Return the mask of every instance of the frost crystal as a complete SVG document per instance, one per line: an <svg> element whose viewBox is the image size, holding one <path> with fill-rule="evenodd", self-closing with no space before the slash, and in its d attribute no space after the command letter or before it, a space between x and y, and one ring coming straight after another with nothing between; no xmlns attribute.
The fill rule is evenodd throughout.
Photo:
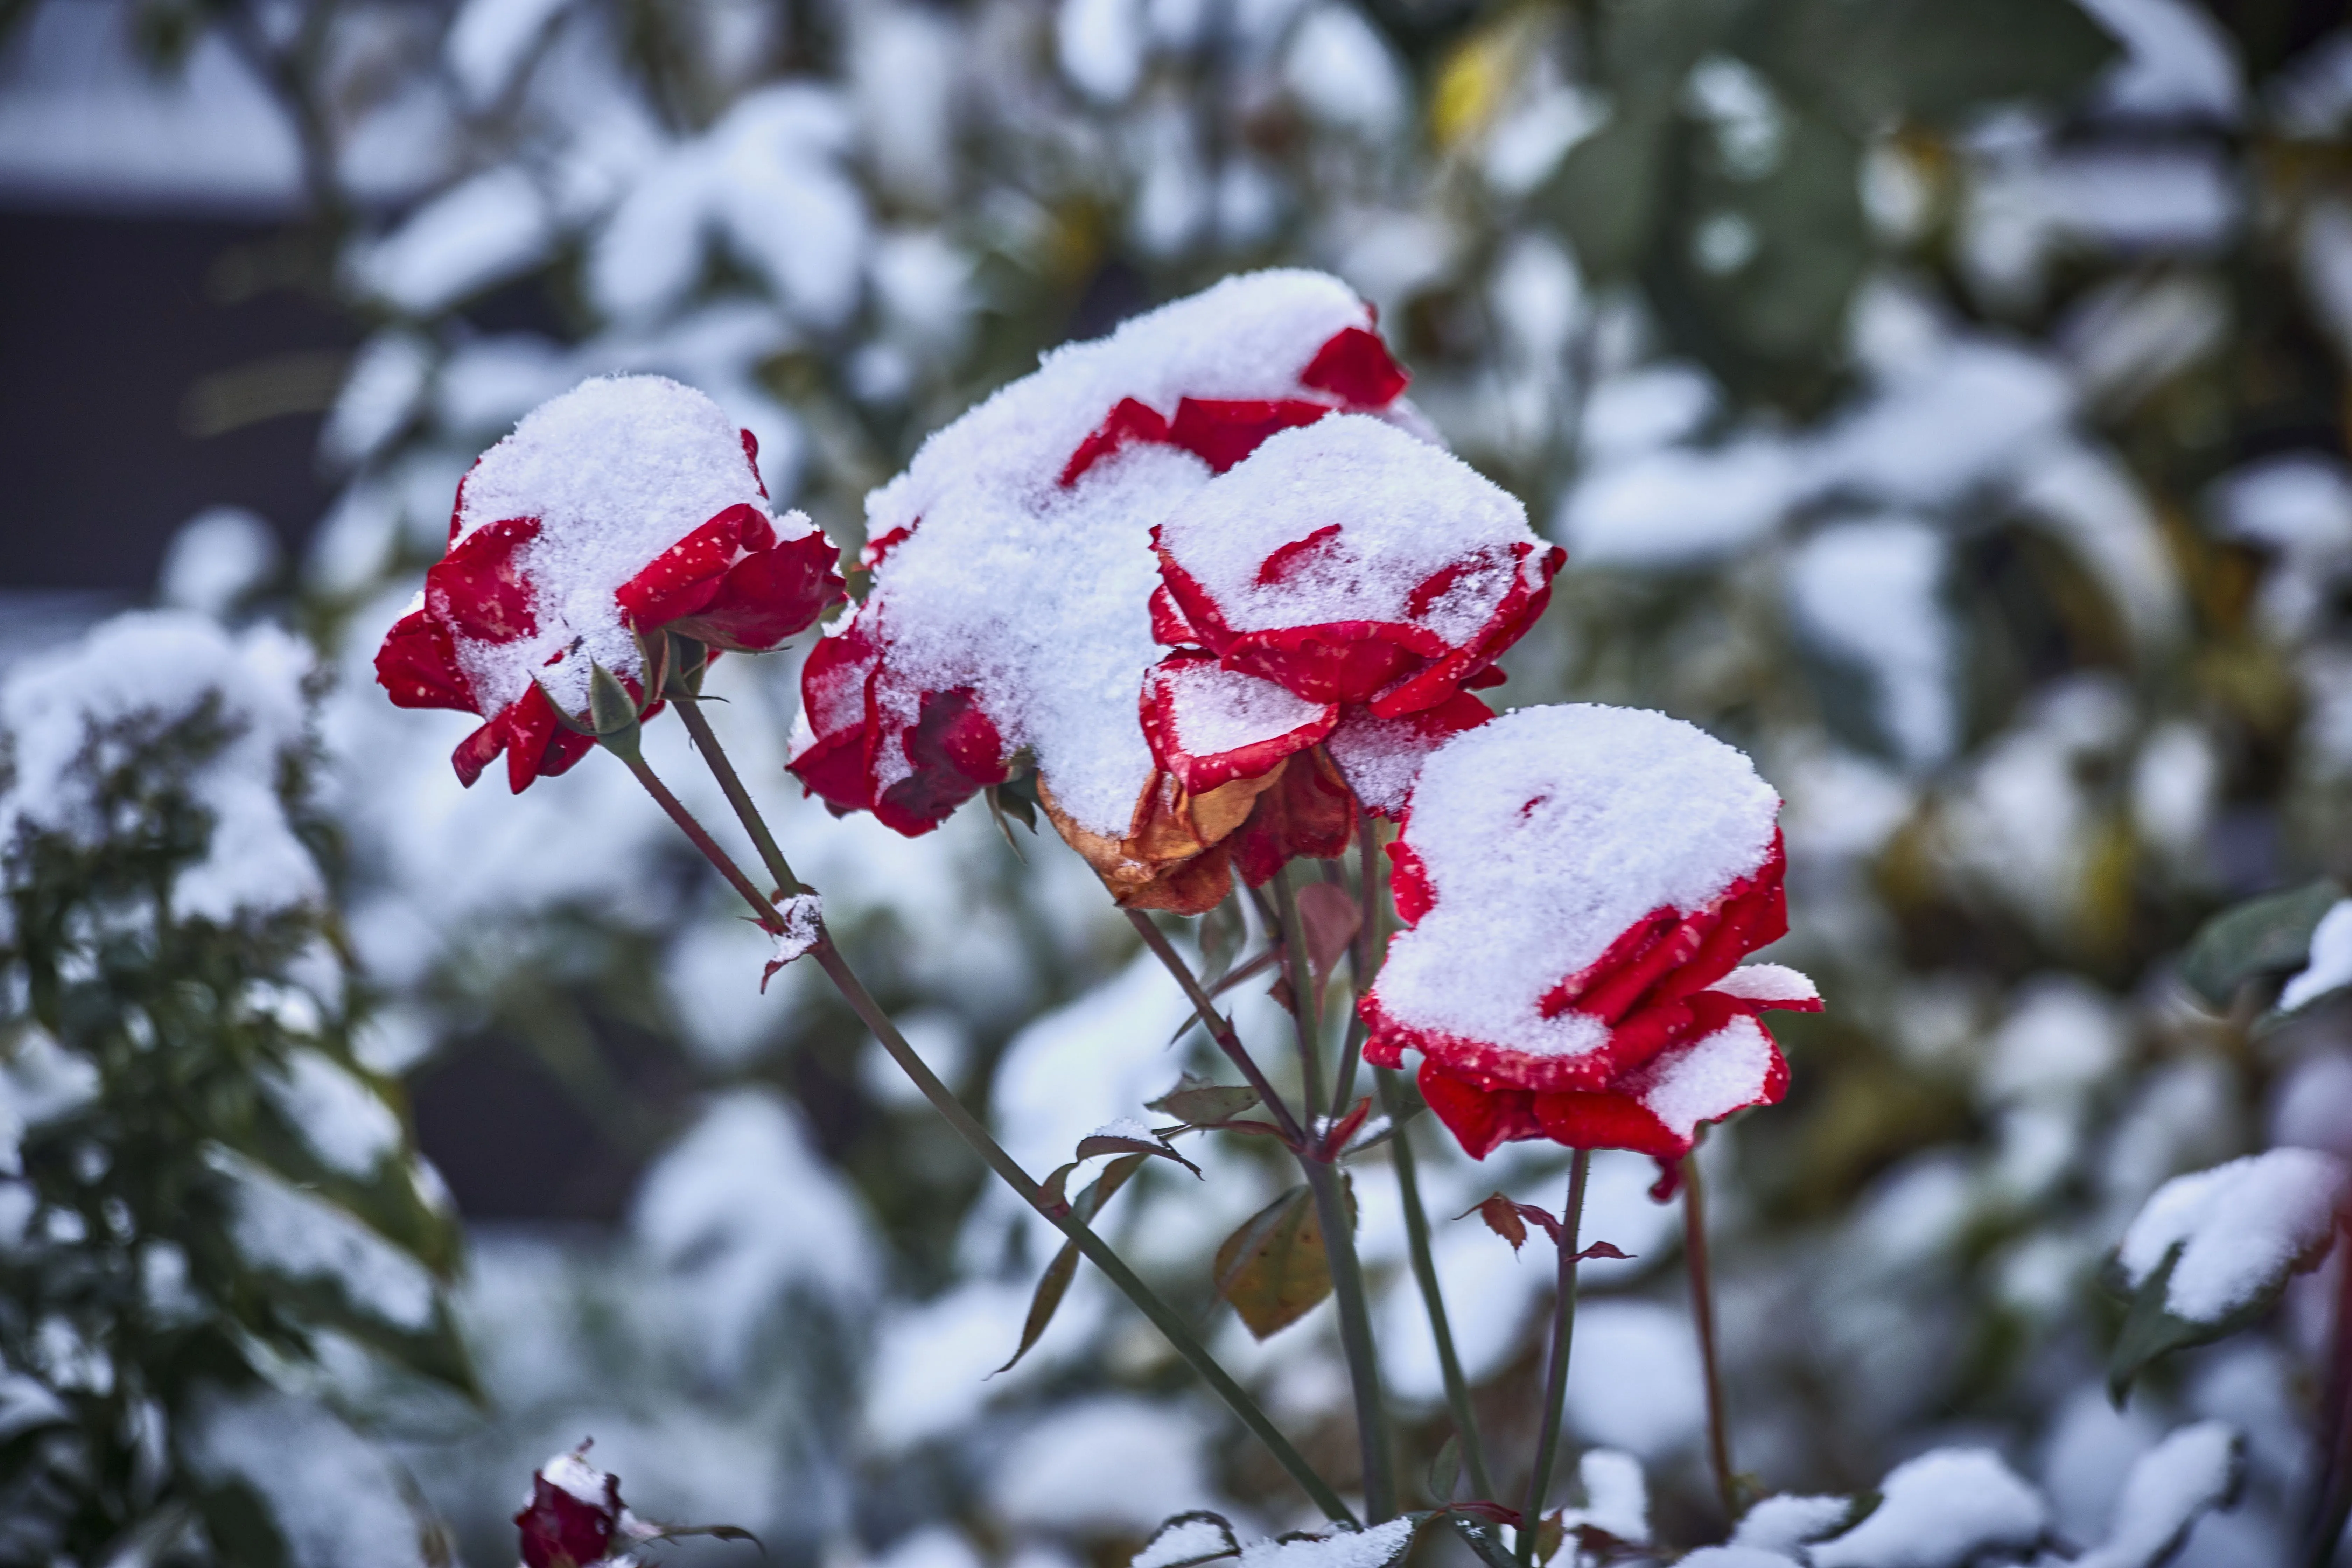
<svg viewBox="0 0 2352 1568"><path fill-rule="evenodd" d="M2175 1316L2196 1322L2216 1322L2252 1301L2326 1249L2333 1231L2336 1205L2346 1182L2346 1164L2330 1155L2308 1149L2282 1148L2170 1180L2151 1195L2125 1234L2117 1260L2133 1288L2145 1282L2176 1245L2182 1248L2167 1287L2166 1309Z"/></svg>

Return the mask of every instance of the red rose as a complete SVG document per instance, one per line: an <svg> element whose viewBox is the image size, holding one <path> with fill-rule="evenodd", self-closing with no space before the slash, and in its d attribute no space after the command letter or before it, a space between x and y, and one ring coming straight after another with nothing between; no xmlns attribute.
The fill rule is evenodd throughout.
<svg viewBox="0 0 2352 1568"><path fill-rule="evenodd" d="M1819 1010L1819 996L1806 978L1778 965L1735 966L1787 931L1777 797L1741 753L1685 723L1651 712L1581 705L1523 710L1455 736L1433 751L1412 789L1402 835L1390 847L1400 931L1362 1010L1370 1029L1366 1058L1393 1068L1407 1046L1422 1051L1421 1092L1474 1157L1508 1140L1545 1137L1574 1147L1622 1147L1670 1160L1687 1152L1697 1126L1783 1095L1786 1066L1756 1014L1775 1007Z"/></svg>
<svg viewBox="0 0 2352 1568"><path fill-rule="evenodd" d="M1154 631L1164 643L1203 649L1229 668L1256 674L1311 701L1365 705L1372 717L1388 719L1439 706L1469 688L1493 683L1492 663L1541 614L1565 552L1532 533L1521 503L1452 456L1381 420L1346 416L1273 437L1244 463L1179 507L1153 533L1165 585L1154 595Z"/></svg>
<svg viewBox="0 0 2352 1568"><path fill-rule="evenodd" d="M620 1498L618 1477L597 1469L585 1461L586 1444L578 1451L555 1457L534 1475L530 1497L514 1520L520 1534L520 1554L526 1568L588 1568L609 1559L627 1512Z"/></svg>
<svg viewBox="0 0 2352 1568"><path fill-rule="evenodd" d="M1188 752L1176 772L1154 755L1138 712L1173 700L1178 670L1145 682L1163 656L1153 637L1150 600L1159 581L1150 532L1173 509L1275 436L1339 412L1388 408L1405 384L1372 331L1370 310L1335 279L1302 271L1244 276L1127 323L1108 339L1056 351L1040 369L931 437L905 473L868 498L870 595L807 661L792 769L836 811L866 810L908 836L928 831L1024 758L1034 762L1047 814L1128 905L1199 910L1223 897L1229 884L1227 841L1257 820L1245 868L1292 852L1336 853L1353 818L1345 785L1308 741L1250 752Z"/></svg>
<svg viewBox="0 0 2352 1568"><path fill-rule="evenodd" d="M397 706L468 710L488 721L458 745L452 762L467 786L503 751L512 790L566 771L594 744L558 721L557 703L574 715L586 711L589 664L601 663L635 691L641 673L636 637L672 629L721 650L764 651L807 626L842 590L835 547L799 511L772 516L756 468L756 444L702 394L657 376L593 379L537 409L477 463L459 486L447 552L429 572L415 606L391 629L376 658L377 678Z"/></svg>

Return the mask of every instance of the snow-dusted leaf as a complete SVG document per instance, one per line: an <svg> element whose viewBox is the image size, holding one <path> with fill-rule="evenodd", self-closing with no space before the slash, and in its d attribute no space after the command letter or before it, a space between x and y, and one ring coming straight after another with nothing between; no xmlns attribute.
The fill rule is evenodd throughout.
<svg viewBox="0 0 2352 1568"><path fill-rule="evenodd" d="M1233 1306L1252 1335L1262 1342L1297 1321L1330 1293L1331 1286L1325 1244L1311 1192L1301 1185L1293 1187L1236 1229L1219 1248L1214 1264L1215 1288Z"/></svg>
<svg viewBox="0 0 2352 1568"><path fill-rule="evenodd" d="M1188 1568L1220 1558L1235 1556L1241 1550L1231 1523L1221 1515L1199 1510L1176 1515L1164 1521L1148 1542L1131 1560L1130 1568Z"/></svg>
<svg viewBox="0 0 2352 1568"><path fill-rule="evenodd" d="M2284 1147L2168 1181L2149 1198L2126 1231L2114 1261L2117 1283L2132 1303L2108 1365L2112 1393L2120 1400L2139 1371L2166 1353L2233 1333L2270 1308L2293 1275L2317 1266L2331 1244L2346 1173L2342 1161L2316 1151Z"/></svg>
<svg viewBox="0 0 2352 1568"><path fill-rule="evenodd" d="M1239 1559L1240 1568L1384 1568L1401 1557L1409 1546L1421 1520L1412 1516L1402 1516L1360 1531L1340 1531L1326 1535L1294 1534L1252 1543L1244 1549Z"/></svg>
<svg viewBox="0 0 2352 1568"><path fill-rule="evenodd" d="M2307 963L2285 980L2276 1002L2279 1012L2295 1011L2336 993L2352 983L2352 898L2330 905L2310 933Z"/></svg>
<svg viewBox="0 0 2352 1568"><path fill-rule="evenodd" d="M1884 1479L1880 1504L1851 1530L1809 1549L1813 1568L1958 1568L1994 1550L2021 1551L2036 1543L2049 1526L2048 1507L2039 1494L1988 1449L1943 1448L1930 1451L1897 1468Z"/></svg>
<svg viewBox="0 0 2352 1568"><path fill-rule="evenodd" d="M1162 1137L1134 1119L1121 1119L1099 1128L1078 1142L1074 1153L1079 1161L1107 1155L1134 1155L1167 1159L1184 1166L1197 1177L1202 1174L1199 1167L1169 1146Z"/></svg>
<svg viewBox="0 0 2352 1568"><path fill-rule="evenodd" d="M2304 887L2252 900L2212 918L2193 936L2180 965L2181 979L2215 1010L2228 1009L2241 986L2252 979L2294 972L2306 964L2313 933L2325 915L2345 897L2345 890L2332 879L2324 879Z"/></svg>
<svg viewBox="0 0 2352 1568"><path fill-rule="evenodd" d="M2134 1463L2114 1509L2114 1526L2106 1541L2075 1560L2074 1568L2156 1568L2170 1560L2198 1520L2209 1510L2231 1506L2243 1479L2243 1446L2238 1434L2223 1422L2209 1421L2178 1429Z"/></svg>

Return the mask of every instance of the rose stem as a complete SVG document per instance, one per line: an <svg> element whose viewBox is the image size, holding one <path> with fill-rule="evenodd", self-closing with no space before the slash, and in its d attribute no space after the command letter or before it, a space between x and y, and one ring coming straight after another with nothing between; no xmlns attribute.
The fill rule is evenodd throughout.
<svg viewBox="0 0 2352 1568"><path fill-rule="evenodd" d="M1290 1010L1294 1021L1302 1077L1301 1100L1310 1119L1317 1116L1323 1102L1318 998L1314 991L1312 963L1287 866L1272 878L1277 916L1283 935L1292 997Z"/></svg>
<svg viewBox="0 0 2352 1568"><path fill-rule="evenodd" d="M672 692L673 704L702 757L753 842L763 863L782 894L792 897L803 889L702 710L698 695Z"/></svg>
<svg viewBox="0 0 2352 1568"><path fill-rule="evenodd" d="M1708 1423L1709 1455L1722 1504L1729 1521L1736 1524L1740 1516L1738 1491L1732 1465L1716 1328L1705 1195L1696 1145L1681 1161L1686 1258L1695 1320L1705 1379Z"/></svg>
<svg viewBox="0 0 2352 1568"><path fill-rule="evenodd" d="M773 907L725 850L714 840L640 757L624 756L622 760L635 777L688 837L751 907L761 928L772 933L781 929L781 920Z"/></svg>
<svg viewBox="0 0 2352 1568"><path fill-rule="evenodd" d="M1550 1360L1541 1426L1528 1497L1517 1539L1518 1559L1524 1568L1533 1563L1536 1536L1549 1489L1561 1428L1577 1300L1577 1273L1581 1213L1589 1173L1591 1150L1575 1150L1562 1221L1564 1236L1558 1247L1559 1258Z"/></svg>
<svg viewBox="0 0 2352 1568"><path fill-rule="evenodd" d="M1377 1523L1395 1512L1394 1483L1367 1297L1354 1241L1353 1220L1332 1155L1312 1141L1300 1153L1300 1163L1314 1198L1337 1303L1341 1339L1350 1376L1361 1450L1367 1510ZM1311 1109L1322 1100L1319 1075L1319 1024L1311 961L1287 867L1273 878L1287 954L1292 1009L1302 1067L1304 1102Z"/></svg>
<svg viewBox="0 0 2352 1568"><path fill-rule="evenodd" d="M1274 1117L1284 1137L1295 1150L1304 1148L1306 1132L1238 1037L1229 1020L1219 1012L1214 1001L1166 936L1142 910L1130 909L1125 912L1143 941L1186 993L1205 1029L1227 1058L1234 1062Z"/></svg>
<svg viewBox="0 0 2352 1568"><path fill-rule="evenodd" d="M1461 1450L1475 1497L1490 1501L1497 1498L1486 1463L1483 1442L1453 1335L1432 1250L1429 1225L1418 1182L1417 1161L1406 1124L1410 1103L1402 1079L1387 1069L1373 1069L1382 1111L1391 1119L1392 1161L1405 1216L1412 1266L1437 1350L1448 1405L1454 1420ZM1382 950L1385 882L1376 820L1360 807L1358 822L1361 910L1351 961L1358 997L1369 992ZM1349 1045L1333 1105L1334 1117L1343 1112L1350 1097L1367 1027L1360 1009L1351 1022Z"/></svg>
<svg viewBox="0 0 2352 1568"><path fill-rule="evenodd" d="M1431 1247L1429 1223L1418 1184L1416 1160L1404 1121L1406 1110L1403 1085L1389 1069L1373 1069L1384 1109L1395 1128L1390 1145L1403 1207L1412 1268L1436 1345L1448 1405L1454 1420L1465 1460L1476 1498L1496 1500L1467 1385L1455 1347ZM1436 1499L1441 1505L1452 1500Z"/></svg>
<svg viewBox="0 0 2352 1568"><path fill-rule="evenodd" d="M1380 955L1381 879L1379 873L1378 830L1371 815L1358 808L1358 837L1360 863L1359 929L1351 947L1351 970L1359 999L1369 987ZM1351 1100L1368 1027L1359 1011L1352 1010L1329 1111L1335 1121L1345 1114Z"/></svg>
<svg viewBox="0 0 2352 1568"><path fill-rule="evenodd" d="M953 1129L1020 1197L1058 1228L1160 1331L1327 1516L1350 1527L1358 1522L1352 1511L1265 1415L1250 1394L1221 1366L1187 1324L1089 1228L1061 1205L1056 1205L919 1057L848 964L821 923L821 935L810 952L852 1009ZM773 929L776 914L750 880L641 760L630 768L656 800L761 917L763 926ZM690 732L769 862L780 883L789 889L800 887L707 723L688 722ZM693 703L678 703L681 715L701 716Z"/></svg>

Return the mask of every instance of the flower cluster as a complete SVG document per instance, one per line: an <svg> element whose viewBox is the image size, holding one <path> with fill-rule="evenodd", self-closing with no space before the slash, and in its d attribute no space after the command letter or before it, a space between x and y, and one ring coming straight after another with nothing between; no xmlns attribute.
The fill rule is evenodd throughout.
<svg viewBox="0 0 2352 1568"><path fill-rule="evenodd" d="M1365 1058L1394 1068L1408 1046L1422 1052L1422 1094L1469 1152L1481 1158L1504 1141L1545 1137L1575 1147L1626 1147L1668 1161L1687 1152L1699 1125L1782 1096L1786 1064L1755 1015L1769 1008L1820 1009L1819 995L1806 977L1779 965L1738 963L1787 931L1778 797L1740 752L1656 712L1579 705L1523 710L1448 741L1430 754L1410 793L1402 836L1390 847L1401 931L1361 1011L1370 1028Z"/></svg>
<svg viewBox="0 0 2352 1568"><path fill-rule="evenodd" d="M591 664L614 671L642 701L642 638L671 630L719 650L764 651L807 626L843 590L836 547L798 510L774 517L756 466L756 445L704 395L661 377L594 379L538 408L478 462L459 485L447 550L409 612L393 627L376 658L377 677L397 706L471 711L487 721L458 745L452 762L468 786L503 752L513 791L572 767L594 742L562 721L587 710Z"/></svg>
<svg viewBox="0 0 2352 1568"><path fill-rule="evenodd" d="M867 810L902 833L919 834L1027 761L1048 816L1127 906L1198 912L1224 897L1234 868L1259 883L1293 856L1336 856L1347 844L1358 805L1393 806L1393 762L1488 715L1468 689L1494 680L1493 662L1541 611L1561 553L1535 538L1517 502L1435 447L1402 395L1405 379L1373 331L1370 310L1333 279L1276 271L1236 279L1130 322L1107 340L1067 349L929 440L906 473L869 499L869 596L810 657L793 770L836 811Z"/></svg>

